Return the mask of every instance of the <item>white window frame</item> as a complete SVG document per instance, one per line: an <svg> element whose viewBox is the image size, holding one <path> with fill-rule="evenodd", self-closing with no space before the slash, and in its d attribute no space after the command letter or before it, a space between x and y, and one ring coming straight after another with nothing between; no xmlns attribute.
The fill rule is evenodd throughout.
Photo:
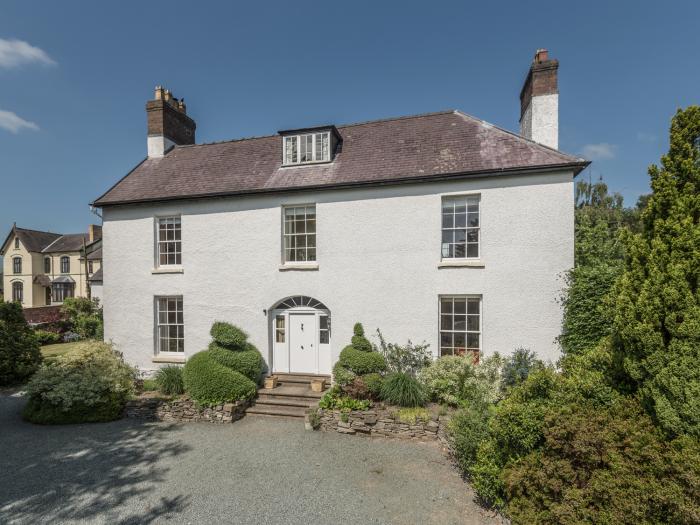
<svg viewBox="0 0 700 525"><path fill-rule="evenodd" d="M12 261L13 275L22 275L23 265L22 257L20 256L13 256Z"/></svg>
<svg viewBox="0 0 700 525"><path fill-rule="evenodd" d="M53 303L63 303L66 298L70 298L75 297L75 283L53 283L51 286L51 295Z"/></svg>
<svg viewBox="0 0 700 525"><path fill-rule="evenodd" d="M59 258L59 261L60 273L65 274L69 274L71 265L70 262L70 257L65 255ZM65 269L64 268L64 262L66 262Z"/></svg>
<svg viewBox="0 0 700 525"><path fill-rule="evenodd" d="M483 351L483 296L474 294L453 294L451 295L442 295L438 296L438 355L441 357L447 355L455 355L454 333L464 333L464 349L463 356L472 352L477 360ZM465 321L464 330L455 330L454 325L454 299L465 300ZM468 316L473 314L468 314L469 308L469 300L477 300L479 307L478 319L479 321L478 330L470 330L469 325ZM442 333L453 333L452 346L448 347L452 349L452 353L447 353L443 354ZM477 334L478 338L478 349L470 348L468 344L469 334ZM443 329L443 315L447 315L451 316L452 324L452 329ZM443 300L452 300L452 312L448 313L443 313Z"/></svg>
<svg viewBox="0 0 700 525"><path fill-rule="evenodd" d="M322 131L292 135L283 135L282 146L283 166L289 166L313 164L329 162L331 159L331 131ZM302 139L306 140L307 137L311 137L312 149L312 160L301 161L301 147ZM327 142L327 149L325 157L319 158L319 154L317 146L317 136L326 136ZM287 158L287 142L293 140L296 142L296 161Z"/></svg>
<svg viewBox="0 0 700 525"><path fill-rule="evenodd" d="M155 217L155 268L182 268L182 220L180 215L170 215ZM174 224L179 225L180 239L161 239L161 223L167 224L169 220ZM172 252L165 252L162 254L166 256L166 263L161 263L161 247L170 243L174 244L177 249ZM168 263L167 259L170 254L174 254L176 263ZM177 260L179 255L179 263Z"/></svg>
<svg viewBox="0 0 700 525"><path fill-rule="evenodd" d="M185 356L184 313L184 303L182 295L168 295L164 296L154 296L154 356ZM161 334L161 327L167 328L168 334L164 339L168 344L171 339L180 340L181 344L179 345L182 350L173 351L167 350L165 351L161 350L162 345ZM160 310L160 301L165 301L167 302L172 300L176 301L175 311L167 309L163 312ZM173 338L170 335L170 327L181 327L177 336ZM169 313L175 313L176 319L174 323L169 321L167 317ZM166 321L161 322L161 312L166 314ZM181 314L182 323L177 320L178 313ZM179 311L177 302L179 302Z"/></svg>
<svg viewBox="0 0 700 525"><path fill-rule="evenodd" d="M21 281L13 281L11 284L12 302L18 302L23 305L24 301L24 283ZM16 298L17 289L18 291L19 298Z"/></svg>
<svg viewBox="0 0 700 525"><path fill-rule="evenodd" d="M458 195L446 195L442 197L440 205L440 250L441 260L446 261L478 261L482 258L481 211L482 207L480 194L462 194ZM452 212L453 224L451 227L444 227L444 216L445 204L448 200L454 202L460 200L464 200L465 206L465 223L464 227L455 225L455 208L454 203ZM449 247L445 250L445 243L443 242L444 232L449 231L454 232L464 230L465 239L464 244L464 256L449 255ZM478 226L469 226L469 209L470 201L473 206L475 201L478 206L477 214ZM477 231L477 243L469 243L469 230ZM469 257L469 244L477 245L477 254ZM457 243L452 242L446 244L456 245Z"/></svg>
<svg viewBox="0 0 700 525"><path fill-rule="evenodd" d="M282 206L282 260L283 264L293 265L304 264L316 264L318 261L318 221L317 207L315 203L305 203L307 204L288 205ZM304 208L305 227L306 231L307 212L307 208L313 208L315 220L315 226L314 230L311 234L307 231L303 233L296 232L290 233L287 232L287 209ZM288 259L287 239L290 238L300 237L305 236L306 245L304 249L307 258L303 260L292 260ZM313 235L314 243L312 247L314 251L314 258L309 260L308 255L309 249L308 238ZM296 250L299 248L291 248L290 249Z"/></svg>

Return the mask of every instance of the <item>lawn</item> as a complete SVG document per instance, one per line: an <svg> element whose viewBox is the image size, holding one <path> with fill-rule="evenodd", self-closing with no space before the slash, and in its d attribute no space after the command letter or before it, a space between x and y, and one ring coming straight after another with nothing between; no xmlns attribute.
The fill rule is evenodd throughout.
<svg viewBox="0 0 700 525"><path fill-rule="evenodd" d="M41 347L41 352L44 358L52 358L60 356L65 354L74 349L78 342L71 342L69 343L64 343L45 345Z"/></svg>

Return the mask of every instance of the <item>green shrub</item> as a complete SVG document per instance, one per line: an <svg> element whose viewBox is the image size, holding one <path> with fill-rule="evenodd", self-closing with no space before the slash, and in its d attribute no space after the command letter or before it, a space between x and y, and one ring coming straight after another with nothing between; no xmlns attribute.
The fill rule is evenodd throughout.
<svg viewBox="0 0 700 525"><path fill-rule="evenodd" d="M262 356L255 346L249 343L245 343L244 350L238 350L234 351L218 345L215 341L209 345L209 353L214 360L223 365L242 374L258 385L260 381L263 369L265 364Z"/></svg>
<svg viewBox="0 0 700 525"><path fill-rule="evenodd" d="M370 373L377 373L386 370L386 363L382 355L376 352L369 352L358 350L352 346L347 346L341 351L338 363L343 367L358 375L362 375Z"/></svg>
<svg viewBox="0 0 700 525"><path fill-rule="evenodd" d="M377 333L380 343L380 352L384 357L387 364L388 371L393 372L404 372L415 376L421 369L430 365L433 361L432 354L429 350L429 345L424 343L417 345L413 344L410 340L404 346L392 343L387 343L379 329L377 329Z"/></svg>
<svg viewBox="0 0 700 525"><path fill-rule="evenodd" d="M308 421L310 425L313 430L317 430L321 425L321 418L319 413L317 409L313 410L308 413Z"/></svg>
<svg viewBox="0 0 700 525"><path fill-rule="evenodd" d="M335 386L325 393L319 401L319 407L324 409L350 411L353 410L367 410L370 406L370 402L367 400L360 400L341 395L341 391L339 387Z"/></svg>
<svg viewBox="0 0 700 525"><path fill-rule="evenodd" d="M142 383L142 390L145 392L149 392L158 391L159 389L159 385L156 381L155 379L144 379Z"/></svg>
<svg viewBox="0 0 700 525"><path fill-rule="evenodd" d="M491 439L487 439L479 443L476 454L476 460L469 470L468 473L472 484L479 497L486 505L501 508L505 507L506 502L505 495L505 486L502 478L503 464L502 456L499 452L495 441Z"/></svg>
<svg viewBox="0 0 700 525"><path fill-rule="evenodd" d="M0 385L8 385L22 382L34 373L43 361L37 338L24 317L21 306L16 302L6 303L0 300Z"/></svg>
<svg viewBox="0 0 700 525"><path fill-rule="evenodd" d="M82 339L92 339L103 340L103 319L102 308L100 308L98 299L90 299L82 297L72 297L66 299L61 306L61 311L67 316L71 330L79 335Z"/></svg>
<svg viewBox="0 0 700 525"><path fill-rule="evenodd" d="M167 395L182 395L185 391L182 367L172 365L160 368L154 378L160 392Z"/></svg>
<svg viewBox="0 0 700 525"><path fill-rule="evenodd" d="M505 359L502 369L501 376L501 385L502 389L507 389L522 383L532 372L542 369L545 365L541 360L537 359L535 353L526 348L517 348L513 353Z"/></svg>
<svg viewBox="0 0 700 525"><path fill-rule="evenodd" d="M216 343L220 346L232 350L245 350L248 335L241 329L229 323L218 321L213 323L210 334Z"/></svg>
<svg viewBox="0 0 700 525"><path fill-rule="evenodd" d="M183 372L185 388L191 397L203 406L210 406L233 401L252 398L256 392L256 384L244 375L223 365L212 357L210 350L195 353L186 363Z"/></svg>
<svg viewBox="0 0 700 525"><path fill-rule="evenodd" d="M402 408L395 413L395 418L399 421L410 425L414 425L419 422L424 423L428 422L431 418L427 409L420 407L410 407L408 408Z"/></svg>
<svg viewBox="0 0 700 525"><path fill-rule="evenodd" d="M409 375L404 373L393 373L386 377L381 388L381 396L383 400L395 405L407 407L414 407L423 406L427 400L422 386L416 379Z"/></svg>
<svg viewBox="0 0 700 525"><path fill-rule="evenodd" d="M366 352L371 352L373 349L373 347L369 340L365 337L364 333L364 329L361 323L357 322L354 326L353 331L353 335L351 339L351 344L356 350Z"/></svg>
<svg viewBox="0 0 700 525"><path fill-rule="evenodd" d="M34 331L38 341L41 346L52 344L57 344L61 342L62 338L61 334L44 330L38 329Z"/></svg>
<svg viewBox="0 0 700 525"><path fill-rule="evenodd" d="M342 387L352 383L356 376L356 374L349 370L343 367L343 365L338 361L333 368L333 377L334 383Z"/></svg>
<svg viewBox="0 0 700 525"><path fill-rule="evenodd" d="M37 423L51 424L107 421L120 418L126 401L134 389L135 372L109 344L93 341L88 341L77 344L74 350L53 360L40 368L27 385L26 392L29 399L23 413L25 419Z"/></svg>
<svg viewBox="0 0 700 525"><path fill-rule="evenodd" d="M563 523L612 523L619 524L664 523L687 524L700 522L700 445L696 440L684 439L668 442L635 400L627 399L605 409L583 406L567 406L548 417L543 446L505 469L505 492L509 497L508 511L514 523L558 524Z"/></svg>
<svg viewBox="0 0 700 525"><path fill-rule="evenodd" d="M479 445L489 437L489 424L492 408L488 406L469 406L458 411L451 419L448 426L448 437L459 466L464 472L469 472L475 462Z"/></svg>
<svg viewBox="0 0 700 525"><path fill-rule="evenodd" d="M381 395L381 389L383 382L383 377L378 373L370 373L362 376L363 381L366 387L368 394L371 399L380 399Z"/></svg>
<svg viewBox="0 0 700 525"><path fill-rule="evenodd" d="M503 360L496 354L482 360L479 365L475 365L471 355L441 357L420 372L419 379L430 399L437 402L455 406L461 403L493 403L499 398L500 386L500 367Z"/></svg>

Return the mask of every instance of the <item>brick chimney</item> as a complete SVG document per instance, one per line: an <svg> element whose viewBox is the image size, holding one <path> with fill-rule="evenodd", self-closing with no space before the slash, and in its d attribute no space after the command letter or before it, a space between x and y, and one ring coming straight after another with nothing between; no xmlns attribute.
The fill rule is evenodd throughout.
<svg viewBox="0 0 700 525"><path fill-rule="evenodd" d="M521 107L520 126L520 134L524 137L558 150L558 84L557 77L559 64L556 59L549 59L547 49L538 49L531 65L520 94Z"/></svg>
<svg viewBox="0 0 700 525"><path fill-rule="evenodd" d="M186 113L186 107L183 99L174 98L170 91L160 86L156 86L154 100L147 101L146 105L148 132L147 142L148 148L148 157L162 157L173 145L186 145L195 143L195 134L196 124Z"/></svg>
<svg viewBox="0 0 700 525"><path fill-rule="evenodd" d="M98 225L90 224L88 230L88 242L91 243L98 239L102 238L102 227Z"/></svg>

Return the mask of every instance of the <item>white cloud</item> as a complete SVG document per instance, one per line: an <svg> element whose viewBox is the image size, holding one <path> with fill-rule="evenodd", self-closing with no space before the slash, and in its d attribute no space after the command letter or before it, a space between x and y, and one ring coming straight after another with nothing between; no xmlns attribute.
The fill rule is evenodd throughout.
<svg viewBox="0 0 700 525"><path fill-rule="evenodd" d="M582 152L584 157L591 160L598 160L611 159L616 156L617 146L609 143L599 143L597 144L588 144L583 147Z"/></svg>
<svg viewBox="0 0 700 525"><path fill-rule="evenodd" d="M650 133L644 132L637 132L637 138L640 142L644 142L651 143L656 142L658 137L655 135Z"/></svg>
<svg viewBox="0 0 700 525"><path fill-rule="evenodd" d="M9 131L15 134L24 129L35 130L35 131L39 130L39 126L33 122L23 119L14 113L9 111L0 110L0 127Z"/></svg>
<svg viewBox="0 0 700 525"><path fill-rule="evenodd" d="M19 66L23 64L32 63L36 62L47 65L56 65L56 62L43 50L24 41L14 39L8 40L0 38L0 67L10 68Z"/></svg>

